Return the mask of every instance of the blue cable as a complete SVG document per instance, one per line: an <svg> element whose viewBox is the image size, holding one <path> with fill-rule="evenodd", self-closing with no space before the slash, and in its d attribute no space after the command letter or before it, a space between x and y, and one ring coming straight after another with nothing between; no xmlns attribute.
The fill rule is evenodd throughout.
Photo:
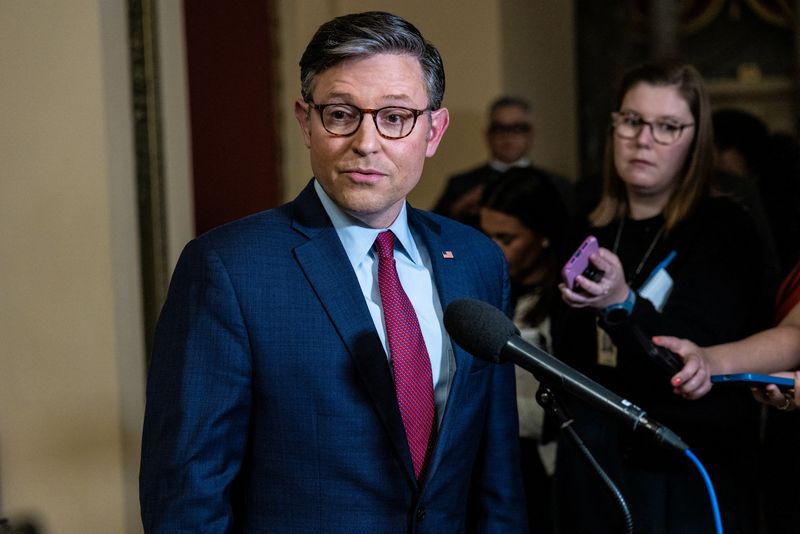
<svg viewBox="0 0 800 534"><path fill-rule="evenodd" d="M693 462L699 471L706 485L708 491L715 522L716 532L719 534L723 534L723 528L718 504L715 491L711 480L707 472L702 464L696 456L687 448L684 452L687 457Z"/></svg>

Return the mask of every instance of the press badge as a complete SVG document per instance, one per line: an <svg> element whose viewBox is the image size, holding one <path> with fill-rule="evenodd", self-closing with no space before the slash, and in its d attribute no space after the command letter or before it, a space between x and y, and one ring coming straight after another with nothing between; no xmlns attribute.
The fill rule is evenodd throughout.
<svg viewBox="0 0 800 534"><path fill-rule="evenodd" d="M616 368L617 364L617 348L608 334L599 326L596 326L597 338L597 364L603 366Z"/></svg>
<svg viewBox="0 0 800 534"><path fill-rule="evenodd" d="M663 261L658 264L646 281L642 285L637 292L639 296L650 301L658 312L661 312L672 290L674 283L666 268L676 255L676 251L672 251Z"/></svg>

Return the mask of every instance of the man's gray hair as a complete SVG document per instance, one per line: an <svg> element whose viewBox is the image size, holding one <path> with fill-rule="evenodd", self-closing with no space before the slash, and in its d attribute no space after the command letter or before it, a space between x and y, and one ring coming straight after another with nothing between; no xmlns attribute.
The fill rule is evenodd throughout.
<svg viewBox="0 0 800 534"><path fill-rule="evenodd" d="M335 18L319 27L309 43L300 61L301 77L301 93L304 101L311 102L314 79L326 70L345 60L355 58L365 58L379 54L396 54L409 55L418 59L421 66L426 85L429 109L436 110L441 107L445 86L445 77L442 59L437 49L425 39L416 27L401 17L385 12L373 11L346 15Z"/></svg>

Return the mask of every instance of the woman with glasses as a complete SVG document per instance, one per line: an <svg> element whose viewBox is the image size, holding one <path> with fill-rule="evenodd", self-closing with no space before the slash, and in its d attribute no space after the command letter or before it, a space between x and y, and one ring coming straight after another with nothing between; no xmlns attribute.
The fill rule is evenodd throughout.
<svg viewBox="0 0 800 534"><path fill-rule="evenodd" d="M649 350L653 335L675 335L692 339L703 345L738 339L756 330L766 319L763 254L751 218L730 200L709 195L712 159L712 130L709 101L700 74L690 65L667 61L638 66L623 77L607 134L603 195L577 239L593 234L602 248L590 260L604 275L595 281L580 275L572 288L560 285L565 307L554 338L556 355L637 406L678 434L706 466L716 489L726 533L755 532L757 496L755 490L757 411L747 391L720 389L695 402L673 395L670 379L679 370L680 360L662 359ZM655 444L649 435L634 433L633 429L578 401L565 399L574 421L573 426L622 493L630 508L635 532L685 534L713 532L712 509L700 475L688 458ZM555 477L559 532L623 533L623 519L608 491L573 445L561 440Z"/></svg>

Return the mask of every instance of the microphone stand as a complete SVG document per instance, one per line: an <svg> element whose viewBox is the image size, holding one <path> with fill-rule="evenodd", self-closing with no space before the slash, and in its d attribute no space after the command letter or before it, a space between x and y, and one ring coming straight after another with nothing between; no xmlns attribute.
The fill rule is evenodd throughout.
<svg viewBox="0 0 800 534"><path fill-rule="evenodd" d="M624 497L619 489L600 465L572 426L573 420L568 414L552 390L542 382L535 396L538 404L548 413L555 417L559 422L560 429L565 432L569 439L601 479L613 499L618 505L624 521L626 534L633 534L633 521L629 507Z"/></svg>

